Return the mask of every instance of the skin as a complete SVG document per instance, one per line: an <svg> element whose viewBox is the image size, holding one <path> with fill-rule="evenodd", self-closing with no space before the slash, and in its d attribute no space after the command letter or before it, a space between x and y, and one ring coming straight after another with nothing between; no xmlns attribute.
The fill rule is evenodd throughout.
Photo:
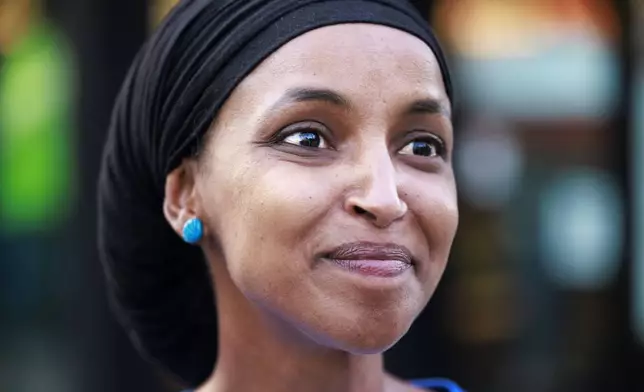
<svg viewBox="0 0 644 392"><path fill-rule="evenodd" d="M384 372L382 354L404 335L431 297L443 273L458 224L457 196L451 161L453 138L450 108L437 60L426 44L411 35L382 25L348 24L320 28L296 38L274 53L238 86L220 112L199 156L187 160L167 177L164 214L179 235L186 220L197 216L204 222L205 234L200 244L207 258L216 288L216 305L220 316L219 359L211 378L197 391L328 391L351 392L407 391L418 390ZM318 256L340 245L356 241L397 244L410 249L415 265L397 278L370 278L342 269ZM325 89L340 95L301 93L302 102L284 95L301 88ZM301 146L308 138L315 142L307 147Z"/></svg>

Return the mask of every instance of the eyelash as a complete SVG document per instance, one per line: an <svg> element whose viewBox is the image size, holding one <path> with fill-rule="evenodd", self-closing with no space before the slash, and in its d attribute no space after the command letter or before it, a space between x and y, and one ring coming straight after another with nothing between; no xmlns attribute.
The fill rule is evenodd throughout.
<svg viewBox="0 0 644 392"><path fill-rule="evenodd" d="M328 148L333 148L332 143L329 142L328 138L323 130L319 128L323 127L315 122L308 122L304 124L298 124L294 126L288 127L274 135L269 142L270 144L287 145L312 150L321 149L320 147L304 146L286 142L286 139L299 133L308 133L315 134L327 144ZM446 147L444 142L439 136L423 134L423 135L408 141L398 152L402 150L410 144L415 143L427 143L435 149L435 157L445 158L446 154ZM422 131L414 131L418 133ZM433 156L425 156L431 158Z"/></svg>
<svg viewBox="0 0 644 392"><path fill-rule="evenodd" d="M399 150L399 152L401 151L406 147L413 143L426 143L431 146L432 146L435 151L435 156L438 157L445 158L446 154L446 149L444 141L440 138L436 136L432 135L423 135L407 142L404 147ZM412 153L413 151L415 146L412 146Z"/></svg>
<svg viewBox="0 0 644 392"><path fill-rule="evenodd" d="M286 139L299 133L312 133L317 135L328 144L332 149L332 144L328 141L329 137L326 136L322 125L310 120L309 122L300 123L295 125L286 127L281 131L272 136L268 142L269 144L288 145L309 149L318 149L318 147L299 146L293 143L286 142Z"/></svg>

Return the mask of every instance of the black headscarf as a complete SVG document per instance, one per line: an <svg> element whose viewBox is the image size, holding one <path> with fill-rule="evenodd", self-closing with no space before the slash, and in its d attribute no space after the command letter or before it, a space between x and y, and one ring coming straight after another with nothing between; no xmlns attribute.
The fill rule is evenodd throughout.
<svg viewBox="0 0 644 392"><path fill-rule="evenodd" d="M186 157L194 153L223 104L235 87L269 55L294 38L316 28L343 23L370 23L388 26L410 33L426 42L438 59L448 96L452 95L450 78L443 54L426 21L407 0L184 0L179 3L141 50L132 65L116 103L104 153L99 183L99 245L113 305L121 321L142 353L192 386L202 383L212 371L216 357L216 316L210 278L199 248L184 244L166 221L162 212L165 177Z"/></svg>

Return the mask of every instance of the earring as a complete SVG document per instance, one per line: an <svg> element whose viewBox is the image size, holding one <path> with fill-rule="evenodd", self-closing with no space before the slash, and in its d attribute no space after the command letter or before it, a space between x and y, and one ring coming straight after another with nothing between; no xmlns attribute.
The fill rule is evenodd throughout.
<svg viewBox="0 0 644 392"><path fill-rule="evenodd" d="M183 240L190 244L195 244L200 241L203 236L203 225L202 221L198 218L191 218L184 224L182 232Z"/></svg>

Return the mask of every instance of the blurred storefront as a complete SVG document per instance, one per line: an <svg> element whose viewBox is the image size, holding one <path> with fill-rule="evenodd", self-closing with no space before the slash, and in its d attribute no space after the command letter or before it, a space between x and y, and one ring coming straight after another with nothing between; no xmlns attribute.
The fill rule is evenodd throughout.
<svg viewBox="0 0 644 392"><path fill-rule="evenodd" d="M634 214L635 218L634 227L634 259L633 272L631 280L633 287L632 294L633 329L638 340L640 353L644 351L644 240L644 193L644 58L644 2L634 0L634 35L636 39L634 43L635 49L635 70L636 75L634 93L635 99L633 104L634 140L632 147L632 157L634 188Z"/></svg>
<svg viewBox="0 0 644 392"><path fill-rule="evenodd" d="M69 351L60 345L59 335L66 322L61 311L66 304L64 280L68 278L64 273L70 253L66 234L74 201L76 168L75 162L76 136L73 121L73 100L74 78L71 51L56 25L42 17L40 2L35 0L16 0L3 3L0 12L0 52L3 58L0 68L0 311L2 318L0 325L0 379L3 383L0 389L15 390L22 388L37 390L50 383L56 392L73 377L61 358L69 359Z"/></svg>
<svg viewBox="0 0 644 392"><path fill-rule="evenodd" d="M632 1L638 19L631 23L641 31L631 31L627 1L585 0L440 0L416 2L426 11L451 56L458 101L456 169L461 200L461 223L448 271L434 299L406 338L386 355L387 367L402 377L446 376L460 381L470 392L644 390L644 385L628 384L625 377L633 368L644 369L644 243L636 239L644 237L644 128L644 3ZM69 314L64 330L52 333L49 345L37 340L23 351L27 360L8 365L15 356L3 345L0 349L0 390L11 390L8 376L42 374L49 391L105 391L178 390L141 360L108 310L95 245L95 181L102 144L116 91L139 44L177 0L133 2L126 0L50 0L45 2L56 10L57 37L69 43L68 52L49 51L56 61L47 71L62 67L75 73L50 80L59 83L54 87L40 82L64 104L52 110L60 115L70 109L76 112L63 127L72 133L41 145L61 149L42 154L34 150L26 153L41 156L60 154L70 159L46 178L64 186L63 193L70 200L68 214L54 226L73 234L73 253L59 265L48 259L36 271L67 290L59 303L43 308L42 292L35 302L41 307L15 322L19 326L31 317L52 321L57 313ZM43 96L42 92L0 87L0 96ZM37 276L16 283L18 288L38 294ZM1 273L12 261L7 248L0 248ZM0 0L0 35L7 3L33 0ZM53 326L48 321L37 324L35 336L41 336ZM627 34L637 37L637 58L630 52ZM63 265L65 273L48 275L50 266ZM631 350L630 331L640 340L639 349ZM14 113L32 119L24 104ZM0 61L0 74L7 71L7 57ZM10 156L0 144L0 162ZM2 303L2 312L18 304ZM18 65L17 69L29 76L27 66ZM0 173L16 166L3 163ZM637 78L631 83L631 69L637 69ZM18 336L3 331L4 338Z"/></svg>
<svg viewBox="0 0 644 392"><path fill-rule="evenodd" d="M465 385L480 391L539 391L594 390L610 372L606 358L620 343L613 337L621 332L619 310L612 304L624 264L626 197L618 163L621 145L627 129L619 129L622 81L622 25L613 3L602 0L538 1L505 1L466 0L438 2L434 17L435 25L452 54L461 113L455 163L462 202L462 218L451 266L455 275L449 287L446 331L460 354L456 366L462 370Z"/></svg>

